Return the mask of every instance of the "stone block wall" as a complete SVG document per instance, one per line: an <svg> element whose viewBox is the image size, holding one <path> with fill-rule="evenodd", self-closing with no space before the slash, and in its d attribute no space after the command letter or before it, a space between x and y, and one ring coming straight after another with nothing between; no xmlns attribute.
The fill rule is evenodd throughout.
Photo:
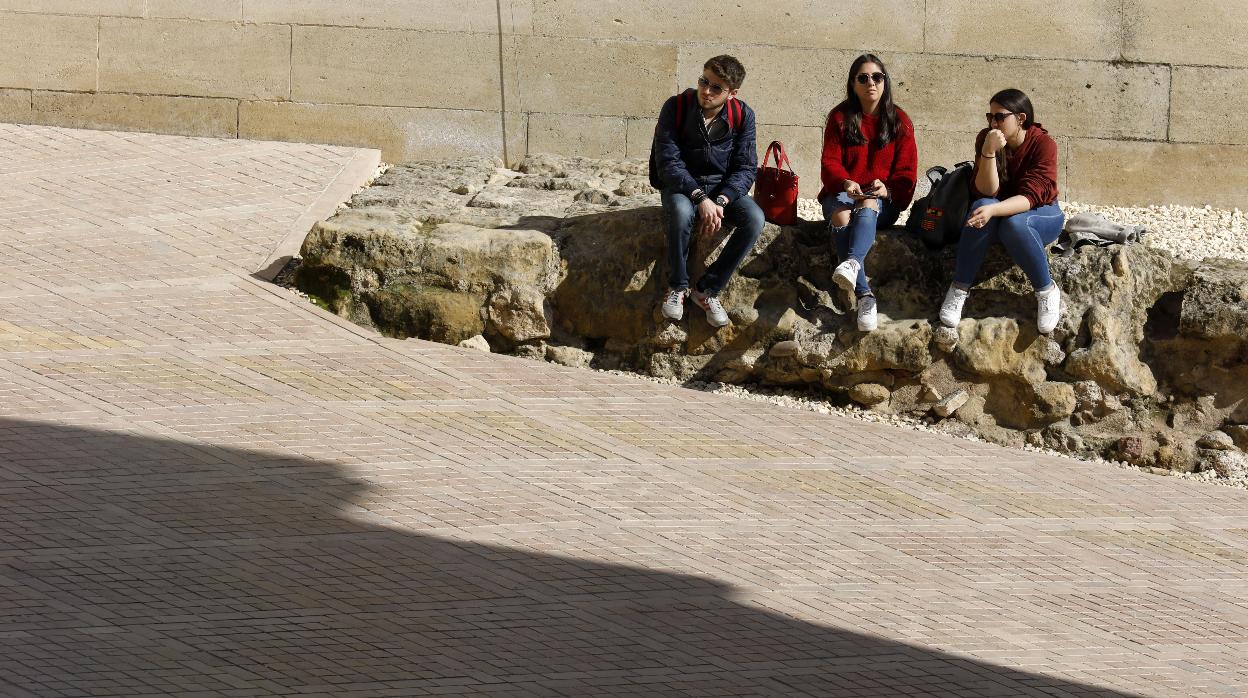
<svg viewBox="0 0 1248 698"><path fill-rule="evenodd" d="M727 51L743 59L749 74L741 94L760 114L759 149L774 138L786 141L809 197L817 190L822 125L827 111L841 98L848 63L862 50L872 50L888 61L898 101L919 128L921 166L969 158L989 94L1002 87L1021 87L1033 97L1039 119L1060 141L1064 199L1121 204L1178 203L1248 208L1248 125L1248 15L1241 0L1192 0L1179 6L1162 0L1020 0L1004 9L964 0L880 0L869 7L818 0L730 3L695 0L674 4L655 0L203 0L0 0L0 119L16 122L213 136L297 140L378 147L388 161L478 154L516 162L532 151L607 157L646 156L660 101L695 80L706 57Z"/></svg>

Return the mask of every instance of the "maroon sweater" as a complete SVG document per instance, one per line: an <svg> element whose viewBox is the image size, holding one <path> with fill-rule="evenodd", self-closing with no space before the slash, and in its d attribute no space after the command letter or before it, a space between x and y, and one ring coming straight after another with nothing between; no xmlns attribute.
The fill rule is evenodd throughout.
<svg viewBox="0 0 1248 698"><path fill-rule="evenodd" d="M970 186L972 199L991 197L1003 200L1016 195L1023 195L1028 201L1032 209L1055 202L1058 198L1057 177L1057 144L1040 124L1036 123L1027 131L1023 144L1013 152L1002 151L997 154L998 158L1004 157L1008 179L1000 184L1000 190L996 193L978 192L974 181L982 164L995 166L995 162L980 157L988 129L981 130L977 137L975 167Z"/></svg>
<svg viewBox="0 0 1248 698"><path fill-rule="evenodd" d="M897 129L892 140L881 148L875 141L879 120L877 115L863 116L860 127L866 143L855 145L847 144L843 134L845 117L838 107L829 114L825 129L821 168L822 187L818 199L843 192L845 179L864 185L876 179L883 181L895 206L904 212L913 198L917 173L917 150L913 125L903 110L897 108Z"/></svg>

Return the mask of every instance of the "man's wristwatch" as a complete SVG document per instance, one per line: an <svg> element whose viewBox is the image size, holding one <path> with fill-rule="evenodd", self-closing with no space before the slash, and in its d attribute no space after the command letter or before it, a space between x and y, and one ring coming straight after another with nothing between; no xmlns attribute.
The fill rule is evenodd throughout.
<svg viewBox="0 0 1248 698"><path fill-rule="evenodd" d="M721 194L715 197L715 203L721 207L726 207L730 202L729 198L725 194Z"/></svg>

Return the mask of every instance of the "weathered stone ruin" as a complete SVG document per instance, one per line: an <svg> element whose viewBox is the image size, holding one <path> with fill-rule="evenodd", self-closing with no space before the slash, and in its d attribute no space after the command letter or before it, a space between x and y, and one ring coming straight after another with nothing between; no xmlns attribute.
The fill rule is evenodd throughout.
<svg viewBox="0 0 1248 698"><path fill-rule="evenodd" d="M934 316L952 273L953 250L930 251L901 230L882 231L867 263L882 314L877 332L857 332L852 311L829 277L835 265L823 222L771 226L721 297L733 323L715 332L692 304L681 323L664 320L656 306L665 287L664 246L657 193L646 183L646 164L535 155L513 173L482 159L395 166L330 220L316 226L304 243L297 285L335 313L390 335L456 343L484 338L491 350L573 365L628 369L658 376L819 388L877 411L926 416L950 431L974 432L1005 445L1033 444L1175 470L1210 469L1232 474L1248 464L1248 264L1216 258L1193 264L1141 245L1080 249L1051 263L1068 307L1051 337L1036 334L1034 298L1025 277L1002 254L988 260L957 330L941 329ZM723 233L694 251L691 275L715 255Z"/></svg>

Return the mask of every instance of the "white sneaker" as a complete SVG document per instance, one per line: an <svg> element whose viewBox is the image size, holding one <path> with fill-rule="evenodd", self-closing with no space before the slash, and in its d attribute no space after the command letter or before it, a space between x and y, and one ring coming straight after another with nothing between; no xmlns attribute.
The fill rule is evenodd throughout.
<svg viewBox="0 0 1248 698"><path fill-rule="evenodd" d="M662 304L662 312L664 316L672 320L682 320L684 312L684 300L688 293L688 289L669 289Z"/></svg>
<svg viewBox="0 0 1248 698"><path fill-rule="evenodd" d="M855 258L848 258L837 266L833 273L833 279L836 284L847 291L852 293L854 291L861 268L861 264Z"/></svg>
<svg viewBox="0 0 1248 698"><path fill-rule="evenodd" d="M708 295L693 289L691 296L695 303L699 305L706 313L707 320L709 324L715 327L722 327L728 325L730 321L728 315L720 302L716 296Z"/></svg>
<svg viewBox="0 0 1248 698"><path fill-rule="evenodd" d="M1037 318L1037 328L1040 334L1047 334L1055 328L1061 316L1061 291L1054 283L1049 290L1035 292L1038 303Z"/></svg>
<svg viewBox="0 0 1248 698"><path fill-rule="evenodd" d="M963 307L969 292L951 285L946 293L939 312L939 318L942 324L951 328L956 328L961 319Z"/></svg>
<svg viewBox="0 0 1248 698"><path fill-rule="evenodd" d="M865 332L874 331L877 327L877 306L875 297L871 294L857 299L857 324L858 330Z"/></svg>

